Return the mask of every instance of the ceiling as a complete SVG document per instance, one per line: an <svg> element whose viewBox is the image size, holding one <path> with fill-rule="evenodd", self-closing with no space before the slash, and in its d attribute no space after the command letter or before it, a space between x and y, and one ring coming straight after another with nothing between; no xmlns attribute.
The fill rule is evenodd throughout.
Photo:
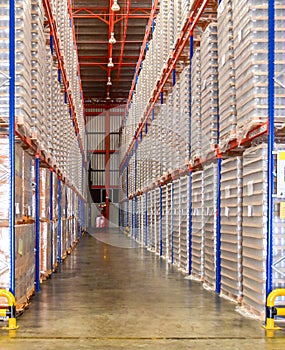
<svg viewBox="0 0 285 350"><path fill-rule="evenodd" d="M111 10L114 0L73 0L72 2L78 53L84 99L86 104L99 104L108 102L124 104L127 101L134 76L135 70L140 53L141 45L144 39L146 28L151 11L152 4L152 0L117 0L121 10L115 12ZM116 44L110 44L109 40L113 31L116 40ZM111 57L114 67L107 66ZM112 85L107 85L109 76Z"/></svg>

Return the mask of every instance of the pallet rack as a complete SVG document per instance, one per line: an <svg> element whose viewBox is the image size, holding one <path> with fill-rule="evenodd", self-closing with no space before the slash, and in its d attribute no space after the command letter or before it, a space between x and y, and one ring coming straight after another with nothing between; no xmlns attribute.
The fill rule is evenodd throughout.
<svg viewBox="0 0 285 350"><path fill-rule="evenodd" d="M33 138L22 125L21 119L16 118L16 97L17 79L16 74L17 52L15 28L16 8L17 4L13 2L6 2L9 9L9 49L9 92L8 96L9 104L9 121L3 125L8 130L1 135L9 138L9 145L6 155L9 159L9 222L7 226L9 230L9 251L6 252L9 257L9 264L5 268L10 280L4 286L17 296L18 307L22 306L33 291L40 292L40 282L51 273L62 260L81 236L85 226L85 170L86 162L82 91L81 86L75 83L80 80L78 66L75 73L71 70L67 71L71 64L66 65L68 57L64 57L62 53L62 40L59 36L58 30L59 26L54 16L50 0L41 2L33 0L26 6L24 16L31 15L28 10L30 6L34 16L31 24L33 28L31 35L35 35L39 32L43 35L44 23L39 22L36 16L43 16L43 7L45 11L45 24L49 30L50 55L54 57L54 64L58 65L57 74L57 84L61 84L62 98L68 106L66 117L70 121L74 131L76 145L70 150L79 155L76 160L81 166L66 168L62 157L67 157L66 153L62 153L61 157L55 158L37 138ZM16 190L22 189L16 181L19 176L19 160L23 156L23 164L31 164L30 168L25 167L24 181L33 180L35 186L33 190L34 202L33 206L22 218L23 222L18 218L20 206L16 205ZM21 251L26 260L32 257L27 263L31 268L31 283L21 290L19 283L19 272L17 272L16 260ZM31 243L31 252L21 250L20 240L26 240ZM33 84L33 103L37 102L37 86ZM72 17L68 17L73 26L67 28L75 39ZM35 54L37 49L36 35L31 41ZM76 42L71 42L74 51L73 55L77 55ZM72 2L68 1L66 8L66 18ZM33 66L33 74L37 74L36 70L45 68ZM31 217L30 211L35 214ZM21 28L27 30L31 29Z"/></svg>
<svg viewBox="0 0 285 350"><path fill-rule="evenodd" d="M241 156L243 152L259 142L267 143L268 177L266 239L267 247L264 254L267 258L264 268L266 279L265 296L269 294L275 284L272 278L274 266L273 259L273 244L274 221L273 217L274 177L274 137L276 132L274 120L274 48L275 18L274 1L270 1L267 6L268 14L268 51L269 55L268 72L268 98L269 116L259 120L257 124L253 123L241 133L236 128L237 120L235 103L236 99L232 88L239 83L231 79L228 99L224 99L220 90L220 95L223 105L222 113L228 111L226 104L231 103L231 125L221 129L216 120L213 124L217 136L212 141L212 150L209 154L204 146L204 154L202 150L203 142L189 160L186 167L172 167L172 162L168 160L159 138L155 136L156 144L151 146L153 151L162 162L158 170L152 166L152 183L146 184L142 194L151 197L155 192L154 201L161 206L156 212L156 236L163 244L156 248L156 253L164 257L163 251L167 251L166 240L161 240L168 231L161 232L167 218L165 186L170 182L174 194L172 202L174 207L167 212L172 216L172 239L168 243L168 248L172 249L172 263L180 268L181 245L179 241L183 228L180 224L181 210L177 195L180 191L180 182L185 174L189 179L189 194L190 204L188 208L189 215L187 219L187 240L190 253L186 260L189 275L202 281L204 285L239 303L244 303L245 309L262 318L265 310L246 303L246 296L242 302L241 269L241 236L235 242L234 262L227 260L226 256L229 236L225 232L227 217L229 217L228 198L224 187L225 165ZM186 66L190 62L190 70L196 69L197 74L201 74L201 67L199 63L199 49L196 43L201 39L196 27L200 25L204 31L208 23L216 21L216 1L191 1L186 23L182 26L180 36L170 53L156 84L140 115L133 116L132 122L136 122L136 127L126 136L121 158L120 173L128 171L130 162L143 143L149 143L149 133L155 134L156 125L167 126L167 102L173 99L173 94L178 88L179 78L181 78L181 61ZM232 50L233 43L231 10L232 0L218 1L218 22L223 23L228 20L229 26L224 41L220 40L219 45L225 50ZM195 136L198 141L200 135L193 134L200 130L194 129L194 123L199 126L201 110L193 103L192 98L199 98L204 82L194 78L190 82L189 102L192 127L190 136ZM224 68L223 78L232 76L234 60L227 65L223 66L223 57L216 56L217 63ZM128 127L130 105L128 104L125 116L122 121L122 128ZM211 219L205 222L205 205L210 201ZM136 201L142 193L129 192L127 201ZM205 175L212 166L215 175L212 180ZM204 191L207 187L211 188L216 183L214 195L209 199L210 191ZM238 282L233 289L231 282L233 272ZM282 129L278 134L278 143L283 142ZM214 232L214 239L206 235L205 231ZM285 95L278 88L278 97ZM153 213L154 203L147 211ZM222 123L229 118L223 114ZM241 190L241 186L239 182L235 188ZM280 255L275 262L280 265ZM164 168L165 159L168 164L168 168ZM238 217L237 229L241 229ZM137 81L138 71L133 79ZM203 182L202 192L198 190ZM212 254L215 259L208 261ZM157 35L154 28L153 38ZM198 121L194 121L192 112ZM279 265L279 274L283 268ZM169 105L176 105L173 100ZM232 51L229 58L233 60ZM131 170L137 173L136 167ZM130 100L133 96L134 84ZM203 17L204 22L198 21ZM215 88L216 96L219 91ZM173 125L176 129L180 125ZM209 135L213 135L213 129ZM154 46L152 41L150 46Z"/></svg>

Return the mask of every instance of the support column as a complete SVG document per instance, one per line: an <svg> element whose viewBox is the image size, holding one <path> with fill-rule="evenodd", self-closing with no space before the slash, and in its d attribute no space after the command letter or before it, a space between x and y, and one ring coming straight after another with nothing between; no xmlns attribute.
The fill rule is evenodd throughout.
<svg viewBox="0 0 285 350"><path fill-rule="evenodd" d="M35 190L35 290L36 292L40 292L40 162L39 155L36 155L35 162L35 185L36 183Z"/></svg>
<svg viewBox="0 0 285 350"><path fill-rule="evenodd" d="M110 203L109 199L110 191L110 109L106 109L105 120L105 147L106 151L105 160L105 178L106 198L106 209L105 213L106 221L106 227L109 227L109 211Z"/></svg>
<svg viewBox="0 0 285 350"><path fill-rule="evenodd" d="M275 58L275 0L269 0L268 3L268 203L267 218L268 216L267 225L267 270L266 289L267 297L272 290L272 273L273 251L273 234L274 224L273 220L274 206L274 201L273 197L274 191L274 158L273 154L275 137L274 132L274 118L275 110L274 97L275 93L274 82Z"/></svg>
<svg viewBox="0 0 285 350"><path fill-rule="evenodd" d="M12 294L15 295L15 261L16 257L15 250L15 2L11 0L9 10L9 77L10 75L9 86L9 153L10 167L9 210L9 225L10 247L10 287L9 289Z"/></svg>

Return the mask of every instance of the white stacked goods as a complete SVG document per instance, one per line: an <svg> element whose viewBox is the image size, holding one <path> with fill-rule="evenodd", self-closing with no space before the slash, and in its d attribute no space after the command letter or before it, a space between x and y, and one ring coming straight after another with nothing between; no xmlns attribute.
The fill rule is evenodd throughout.
<svg viewBox="0 0 285 350"><path fill-rule="evenodd" d="M1 29L0 34L1 41L0 56L0 63L1 67L0 74L0 122L5 124L9 122L9 1L7 0L1 2L0 9L0 17L1 15L0 26Z"/></svg>
<svg viewBox="0 0 285 350"><path fill-rule="evenodd" d="M173 0L168 0L167 23L168 24L167 31L167 43L168 55L173 48L175 41L175 28L176 24L175 17L175 11L174 6L175 6L174 2L176 2Z"/></svg>
<svg viewBox="0 0 285 350"><path fill-rule="evenodd" d="M161 216L160 237L160 242L161 240L160 247L161 251L160 252L161 256L165 259L168 259L168 245L169 241L168 230L168 212L167 208L168 206L167 202L168 198L167 187L165 184L163 187L162 185L160 189L161 191Z"/></svg>
<svg viewBox="0 0 285 350"><path fill-rule="evenodd" d="M165 65L168 59L169 54L170 50L170 43L169 39L168 30L170 30L168 22L168 14L169 8L171 1L166 0L162 0L160 6L160 10L161 18L160 25L159 29L158 26L156 29L160 30L161 54L162 56L162 64L161 68ZM162 73L162 71L161 70L160 73L160 77Z"/></svg>
<svg viewBox="0 0 285 350"><path fill-rule="evenodd" d="M180 32L181 32L186 23L188 19L188 17L190 13L190 1L188 0L181 0L181 19Z"/></svg>
<svg viewBox="0 0 285 350"><path fill-rule="evenodd" d="M243 297L242 304L245 310L260 316L264 315L264 306L266 302L266 261L267 251L266 249L267 243L266 239L267 235L267 176L267 145L263 144L248 149L244 152L243 161L243 203L242 240L242 260L243 282Z"/></svg>
<svg viewBox="0 0 285 350"><path fill-rule="evenodd" d="M179 101L180 109L180 120L179 124L180 146L180 150L179 152L181 156L181 162L180 167L181 167L190 160L190 105L189 107L190 101L190 67L186 66L183 70L180 76L180 103Z"/></svg>
<svg viewBox="0 0 285 350"><path fill-rule="evenodd" d="M235 301L240 301L242 296L242 194L242 157L234 157L222 161L221 180L221 294L234 300Z"/></svg>
<svg viewBox="0 0 285 350"><path fill-rule="evenodd" d="M27 136L31 136L31 129L32 125L31 114L31 62L32 54L31 56L32 49L31 44L32 40L31 29L31 0L25 0L20 2L16 2L15 34L16 38L15 45L15 58L16 62L15 75L15 110L16 120L19 125L23 126L25 132Z"/></svg>
<svg viewBox="0 0 285 350"><path fill-rule="evenodd" d="M44 78L46 58L45 55L46 52L45 45L46 47L44 29L44 10L42 2L36 0L32 0L32 6L31 13L32 19L31 23L32 27L31 29L32 41L32 60L31 62L32 68L31 72L32 76L31 85L32 89L31 91L32 95L31 106L31 117L33 125L32 127L33 131L33 136L36 137L40 148L46 151L48 150L48 128L46 116L46 110L43 95L44 97L45 77Z"/></svg>
<svg viewBox="0 0 285 350"><path fill-rule="evenodd" d="M173 97L173 112L172 119L173 123L172 130L172 144L173 170L177 170L182 168L182 165L184 161L183 157L182 159L181 146L185 141L185 136L183 131L181 135L179 126L182 121L181 119L180 96L180 84L177 82L173 87L172 91Z"/></svg>
<svg viewBox="0 0 285 350"><path fill-rule="evenodd" d="M218 26L218 47L219 53L218 57L219 91L219 126L220 136L219 143L222 150L227 145L228 141L236 137L237 112L236 111L236 96L235 73L234 41L233 37L232 0L224 0L219 4L217 22Z"/></svg>
<svg viewBox="0 0 285 350"><path fill-rule="evenodd" d="M204 276L204 213L204 175L202 171L192 172L192 204L191 202L192 208L192 249L191 253L192 265L191 276L200 280L202 280Z"/></svg>
<svg viewBox="0 0 285 350"><path fill-rule="evenodd" d="M167 108L164 115L165 123L166 141L166 145L168 149L167 169L170 173L171 172L175 169L176 165L176 155L175 157L174 154L175 152L175 156L178 152L177 145L177 129L178 128L174 127L176 117L175 119L174 117L175 113L174 100L173 92L170 92L167 99Z"/></svg>
<svg viewBox="0 0 285 350"><path fill-rule="evenodd" d="M155 251L156 243L156 236L155 232L156 222L156 207L157 203L155 201L155 191L150 191L149 194L149 218L148 237L149 235L148 244L148 249L152 251Z"/></svg>
<svg viewBox="0 0 285 350"><path fill-rule="evenodd" d="M181 225L180 227L181 219L181 214L180 187L180 179L173 181L173 248L172 246L173 254L172 261L174 265L180 267L180 239Z"/></svg>
<svg viewBox="0 0 285 350"><path fill-rule="evenodd" d="M204 173L204 272L204 282L206 286L214 290L215 289L216 275L216 238L217 216L217 189L218 185L217 180L217 163L213 163L204 167Z"/></svg>
<svg viewBox="0 0 285 350"><path fill-rule="evenodd" d="M137 199L137 212L136 210L137 218L137 234L136 241L141 244L143 243L143 227L142 214L143 210L142 208L143 204L142 201L143 197L142 196L138 196Z"/></svg>
<svg viewBox="0 0 285 350"><path fill-rule="evenodd" d="M179 266L183 272L188 273L189 269L189 176L185 176L180 178L180 202L181 202L180 206L181 210L180 221L180 262Z"/></svg>
<svg viewBox="0 0 285 350"><path fill-rule="evenodd" d="M268 115L268 2L264 0L263 1L249 0L232 0L233 13L234 45L236 74L237 114L238 137L243 139L254 126L267 121ZM285 5L279 2L275 8L275 78L285 69L284 47L284 25L285 27L284 13ZM276 126L284 125L285 109L285 93L284 88L275 83L275 122Z"/></svg>
<svg viewBox="0 0 285 350"><path fill-rule="evenodd" d="M215 146L217 145L218 127L218 61L217 38L217 23L211 23L204 32L201 39L201 82L202 86L201 97L201 108L202 152L202 158L213 157Z"/></svg>
<svg viewBox="0 0 285 350"><path fill-rule="evenodd" d="M191 133L191 159L193 160L201 158L201 150L202 146L201 141L201 97L201 63L200 50L201 49L197 48L193 56L192 62L191 73Z"/></svg>
<svg viewBox="0 0 285 350"><path fill-rule="evenodd" d="M160 188L156 188L155 191L155 197L154 199L156 204L155 209L155 250L156 254L159 254L160 252Z"/></svg>
<svg viewBox="0 0 285 350"><path fill-rule="evenodd" d="M181 31L180 30L181 26L182 14L182 7L181 0L177 0L175 1L174 2L174 45L176 44L180 36ZM173 45L172 50L174 47Z"/></svg>

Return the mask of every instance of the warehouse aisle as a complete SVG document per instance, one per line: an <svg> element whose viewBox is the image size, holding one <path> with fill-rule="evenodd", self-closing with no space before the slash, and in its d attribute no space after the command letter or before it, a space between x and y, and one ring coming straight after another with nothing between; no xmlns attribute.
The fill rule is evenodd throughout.
<svg viewBox="0 0 285 350"><path fill-rule="evenodd" d="M156 350L161 349L173 350L198 349L253 349L285 349L285 331L276 332L274 338L267 338L259 322L246 319L234 311L234 305L203 289L200 283L187 280L169 267L155 255L137 246L123 235L115 231L108 233L98 233L86 234L77 246L72 255L67 258L58 272L42 285L42 291L34 297L29 308L18 320L19 329L15 332L0 331L0 350L25 349L39 349L43 350L58 349L125 349L129 350L144 349Z"/></svg>

